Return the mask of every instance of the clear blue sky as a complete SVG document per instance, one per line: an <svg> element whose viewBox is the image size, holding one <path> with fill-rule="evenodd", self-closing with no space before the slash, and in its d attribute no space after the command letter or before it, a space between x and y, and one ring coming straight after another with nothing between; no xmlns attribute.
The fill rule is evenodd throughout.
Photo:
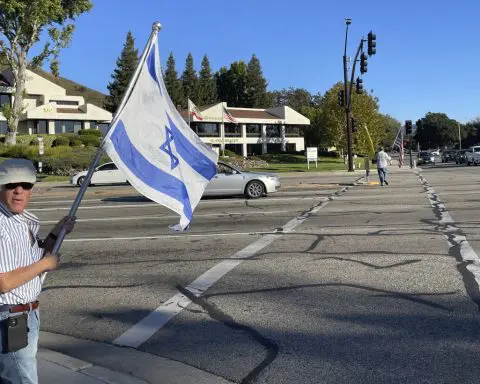
<svg viewBox="0 0 480 384"><path fill-rule="evenodd" d="M480 78L477 74L480 62L478 17L480 13L480 0L363 0L326 1L312 0L248 0L236 1L214 0L193 1L125 0L93 0L94 6L91 13L79 17L71 46L61 53L61 75L104 93L123 45L127 31L131 30L141 51L151 30L152 21L159 20L163 26L159 39L163 64L171 50L176 60L178 73L182 73L188 52L192 53L198 70L204 53L208 56L214 71L237 60L248 61L254 52L259 58L271 91L288 87L302 87L313 93L324 93L334 84L343 79L342 59L345 33L344 17L351 17L347 55L353 56L361 38L372 29L377 36L377 54L369 59L369 71L364 77L365 88L373 91L380 101L380 112L389 114L403 122L407 119L416 120L430 111L447 113L449 117L465 122L480 115Z"/></svg>

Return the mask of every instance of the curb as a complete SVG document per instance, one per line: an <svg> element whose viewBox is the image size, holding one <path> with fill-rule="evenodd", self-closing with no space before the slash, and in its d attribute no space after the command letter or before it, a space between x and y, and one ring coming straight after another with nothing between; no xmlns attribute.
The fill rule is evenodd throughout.
<svg viewBox="0 0 480 384"><path fill-rule="evenodd" d="M52 382L53 376L58 380L60 379L58 372L59 370L52 366L52 364L62 367L70 371L67 375L84 382L97 382L109 384L148 384L146 381L138 379L130 375L128 375L95 365L51 350L39 348L37 355L39 362L40 379L44 382Z"/></svg>
<svg viewBox="0 0 480 384"><path fill-rule="evenodd" d="M50 350L46 354L50 360L57 358L61 360L55 364L70 367L86 367L79 369L79 373L95 377L99 380L111 384L137 383L164 384L233 384L233 382L184 363L148 353L133 348L117 346L105 343L85 340L63 335L42 331L40 331L39 348ZM107 378L118 381L106 381ZM127 379L131 381L121 381Z"/></svg>

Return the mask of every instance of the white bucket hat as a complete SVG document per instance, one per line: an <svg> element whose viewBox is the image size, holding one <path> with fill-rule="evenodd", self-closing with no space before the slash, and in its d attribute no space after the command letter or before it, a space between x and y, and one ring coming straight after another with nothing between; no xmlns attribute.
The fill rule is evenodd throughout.
<svg viewBox="0 0 480 384"><path fill-rule="evenodd" d="M0 163L0 185L3 185L11 183L16 183L25 182L34 184L36 181L36 171L32 161L25 159L19 159L11 158L6 160L2 163Z"/></svg>

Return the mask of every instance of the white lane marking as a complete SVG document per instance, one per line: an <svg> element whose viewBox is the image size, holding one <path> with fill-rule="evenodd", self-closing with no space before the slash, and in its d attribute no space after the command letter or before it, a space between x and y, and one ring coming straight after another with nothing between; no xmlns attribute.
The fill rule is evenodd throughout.
<svg viewBox="0 0 480 384"><path fill-rule="evenodd" d="M105 209L128 208L156 207L163 207L159 204L155 203L136 203L138 204L110 205L81 206L77 209L82 210L94 210ZM298 197L296 198L278 198L259 201L260 203L263 202L289 201L304 200L317 200L322 197ZM36 208L27 210L30 212L37 212L54 211L69 210L71 206L67 206L63 207ZM246 200L235 200L243 204ZM255 204L251 207L256 207L261 206L261 204ZM214 203L223 202L227 200L218 200Z"/></svg>
<svg viewBox="0 0 480 384"><path fill-rule="evenodd" d="M178 215L151 215L147 216L140 216L118 217L99 218L79 219L76 220L77 223L82 222L88 222L121 221L135 220L164 219L178 218ZM283 213L291 213L300 210L276 210L274 211L260 211L238 212L215 213L209 214L195 214L195 218L202 217L218 217L233 216L266 215L273 215ZM41 221L42 224L56 224L59 220L49 220L47 221Z"/></svg>
<svg viewBox="0 0 480 384"><path fill-rule="evenodd" d="M275 234L268 234L259 239L213 267L208 270L196 279L185 288L198 297L226 274L246 260L282 236L282 233L287 233L292 231L306 220L312 214L317 212L324 207L340 193L345 192L349 188L344 188L330 196L328 201L323 201L309 210L291 220L282 227L282 230ZM137 348L143 343L151 337L174 317L190 304L191 300L181 293L177 293L148 315L113 341L114 344Z"/></svg>
<svg viewBox="0 0 480 384"><path fill-rule="evenodd" d="M64 239L64 242L85 242L108 241L116 241L139 240L152 240L169 238L188 237L207 237L230 236L259 235L272 234L272 231L265 232L234 232L236 233L229 232L225 233L195 234L184 233L176 235L172 235L164 234L147 236L127 237L114 237L92 238Z"/></svg>
<svg viewBox="0 0 480 384"><path fill-rule="evenodd" d="M69 203L73 203L74 199L73 198L69 200L45 200L43 201L37 200L29 202L29 205L36 204L50 204ZM103 199L82 199L82 202L94 202L92 201L99 202L105 200Z"/></svg>
<svg viewBox="0 0 480 384"><path fill-rule="evenodd" d="M480 258L473 248L471 246L465 236L458 233L462 231L455 225L455 222L437 193L430 185L426 179L418 172L415 172L425 189L432 208L438 212L440 216L439 224L443 226L441 229L445 237L450 248L459 246L459 254L462 260L462 261L471 262L465 267L473 276L479 288L480 286Z"/></svg>

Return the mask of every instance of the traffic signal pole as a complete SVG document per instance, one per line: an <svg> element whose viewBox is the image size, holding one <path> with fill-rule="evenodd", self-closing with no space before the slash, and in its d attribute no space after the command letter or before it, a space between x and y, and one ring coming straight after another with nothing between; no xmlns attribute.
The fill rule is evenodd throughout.
<svg viewBox="0 0 480 384"><path fill-rule="evenodd" d="M361 58L360 71L362 74L367 72L367 56L363 51L363 43L367 40L361 39L353 63L350 83L348 83L347 52L348 30L349 26L351 23L351 19L347 18L345 20L346 25L345 42L343 61L344 89L344 102L346 118L346 128L348 167L348 172L354 172L353 155L353 139L351 109L352 95L355 73L356 64L361 51L362 53ZM368 54L370 56L376 54L376 36L371 31L368 35ZM363 93L363 82L357 80L357 93ZM362 92L359 91L360 87L359 83L362 83Z"/></svg>
<svg viewBox="0 0 480 384"><path fill-rule="evenodd" d="M346 18L345 23L346 21L345 45L343 59L344 85L345 104L346 122L347 146L348 168L349 173L354 171L353 162L353 140L352 133L350 127L351 116L350 115L350 95L348 87L347 79L348 75L347 62L347 50L348 32L348 28L351 23L351 19Z"/></svg>

